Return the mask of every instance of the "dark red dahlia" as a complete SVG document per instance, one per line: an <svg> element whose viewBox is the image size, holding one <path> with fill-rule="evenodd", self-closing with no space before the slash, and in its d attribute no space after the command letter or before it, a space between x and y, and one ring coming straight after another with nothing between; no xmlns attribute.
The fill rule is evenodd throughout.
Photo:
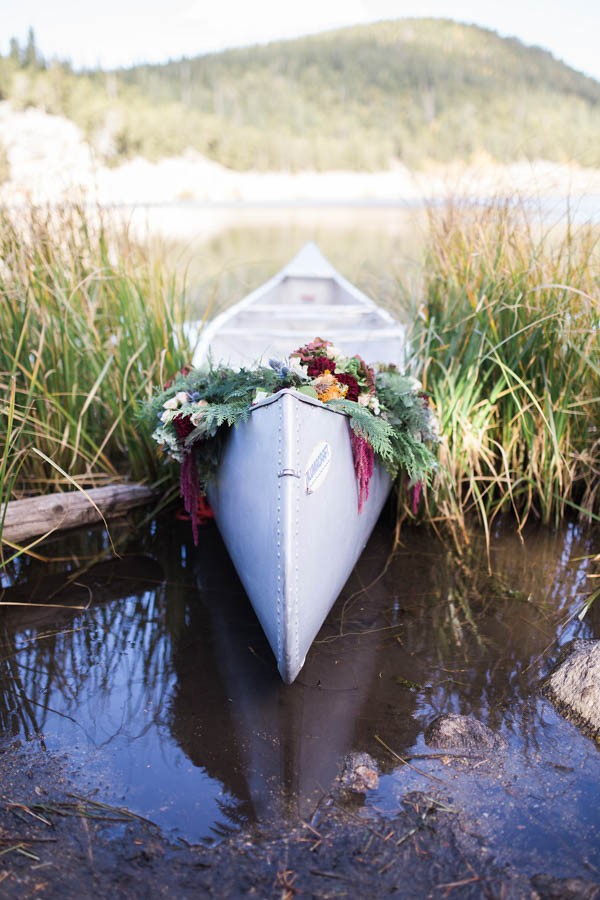
<svg viewBox="0 0 600 900"><path fill-rule="evenodd" d="M346 399L357 402L360 391L359 385L355 377L349 373L336 373L336 380L340 383L346 385L348 389L346 395Z"/></svg>
<svg viewBox="0 0 600 900"><path fill-rule="evenodd" d="M172 423L176 431L178 439L182 442L191 434L194 429L194 426L190 419L181 415L177 415L172 419Z"/></svg>
<svg viewBox="0 0 600 900"><path fill-rule="evenodd" d="M325 357L318 357L313 359L308 363L307 372L310 377L318 377L323 374L327 369L331 374L335 374L336 365L335 361Z"/></svg>

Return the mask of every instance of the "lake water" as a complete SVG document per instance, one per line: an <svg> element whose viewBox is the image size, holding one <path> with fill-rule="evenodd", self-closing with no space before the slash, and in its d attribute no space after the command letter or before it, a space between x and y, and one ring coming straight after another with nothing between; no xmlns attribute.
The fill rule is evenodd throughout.
<svg viewBox="0 0 600 900"><path fill-rule="evenodd" d="M160 247L160 255L185 278L191 305L190 318L202 317L208 308L208 317L243 297L278 271L309 240L315 241L338 270L377 302L389 309L400 319L407 319L409 306L418 296L421 282L424 250L429 231L429 213L445 209L441 202L426 207L422 202L384 204L367 201L363 204L331 205L298 204L294 206L227 204L212 206L189 204L162 205L125 210L125 217L138 233ZM570 200L562 196L519 201L545 234L557 226L559 233L565 224L600 223L600 197L589 195ZM463 209L477 209L480 204L473 200L460 202Z"/></svg>
<svg viewBox="0 0 600 900"><path fill-rule="evenodd" d="M331 790L344 759L353 751L370 752L381 772L379 786L364 803L392 816L408 790L444 791L454 806L469 813L497 857L530 874L543 870L561 876L597 877L600 867L600 755L595 743L561 718L539 691L540 680L571 637L600 637L600 603L580 622L575 616L589 587L590 554L599 550L598 540L573 524L558 532L531 529L522 545L509 524L497 529L491 550L497 581L489 584L481 572L468 576L454 565L450 553L424 529L411 528L383 574L390 547L390 523L385 514L312 649L296 684L282 684L270 650L214 526L204 527L198 549L191 544L189 526L170 513L156 520L121 527L121 557L89 565L89 555L108 556L101 531L75 532L45 548L56 563L17 562L3 573L4 601L42 600L65 605L65 609L12 607L4 613L0 651L0 752L18 737L26 743L32 763L39 754L66 754L73 780L103 802L125 807L158 823L170 836L190 841L217 840L251 822L293 822L309 817ZM460 767L436 757L414 761L415 771L396 759L431 752L424 742L424 729L438 715L449 711L475 716L507 739L509 749L478 769ZM85 612L67 607L90 603Z"/></svg>
<svg viewBox="0 0 600 900"><path fill-rule="evenodd" d="M374 208L370 206L273 208L247 207L233 209L192 206L137 209L133 221L142 234L151 233L150 243L159 244L159 252L172 268L185 275L191 305L190 318L201 317L208 306L209 316L242 298L277 272L309 241L315 241L325 255L341 273L379 303L393 310L400 317L405 316L407 297L416 295L421 274L423 251L428 228L427 214L422 206Z"/></svg>

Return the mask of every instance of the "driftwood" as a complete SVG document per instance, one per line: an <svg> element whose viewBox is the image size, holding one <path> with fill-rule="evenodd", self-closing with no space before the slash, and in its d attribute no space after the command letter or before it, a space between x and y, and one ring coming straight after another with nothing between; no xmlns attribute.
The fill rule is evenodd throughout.
<svg viewBox="0 0 600 900"><path fill-rule="evenodd" d="M155 496L151 488L135 483L130 484L116 484L88 490L84 493L78 490L41 496L8 502L5 507L4 522L0 537L2 541L14 544L21 544L31 538L51 532L74 528L99 522L102 518L98 511L107 519L125 515L130 509L148 503ZM0 513L0 525L3 520Z"/></svg>

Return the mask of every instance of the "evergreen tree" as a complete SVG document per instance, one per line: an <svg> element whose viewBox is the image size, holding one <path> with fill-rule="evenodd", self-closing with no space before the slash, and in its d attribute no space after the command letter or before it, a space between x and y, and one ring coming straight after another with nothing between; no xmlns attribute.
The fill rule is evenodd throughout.
<svg viewBox="0 0 600 900"><path fill-rule="evenodd" d="M18 66L21 62L21 53L18 41L15 37L11 37L9 44L9 58L11 62Z"/></svg>
<svg viewBox="0 0 600 900"><path fill-rule="evenodd" d="M22 64L24 68L36 68L40 69L44 68L44 60L38 50L36 42L35 35L33 28L30 26L28 30L27 42L23 53Z"/></svg>

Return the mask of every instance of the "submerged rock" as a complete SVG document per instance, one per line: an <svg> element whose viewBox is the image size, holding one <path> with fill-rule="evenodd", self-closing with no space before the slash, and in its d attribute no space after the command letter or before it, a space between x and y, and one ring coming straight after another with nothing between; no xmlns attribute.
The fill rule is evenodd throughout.
<svg viewBox="0 0 600 900"><path fill-rule="evenodd" d="M540 900L600 900L600 884L596 882L591 882L578 878L558 878L542 874L532 877L532 886Z"/></svg>
<svg viewBox="0 0 600 900"><path fill-rule="evenodd" d="M561 714L579 726L597 740L600 739L600 641L576 640L568 647L568 654L549 677L545 681L542 687L543 693L550 699Z"/></svg>
<svg viewBox="0 0 600 900"><path fill-rule="evenodd" d="M343 791L365 794L369 790L377 789L379 782L377 763L367 752L351 752L344 760L342 770L340 774L340 786Z"/></svg>
<svg viewBox="0 0 600 900"><path fill-rule="evenodd" d="M489 751L506 748L506 742L504 738L498 735L485 725L472 717L455 714L447 714L438 717L430 723L425 732L425 742L430 746L441 749Z"/></svg>

